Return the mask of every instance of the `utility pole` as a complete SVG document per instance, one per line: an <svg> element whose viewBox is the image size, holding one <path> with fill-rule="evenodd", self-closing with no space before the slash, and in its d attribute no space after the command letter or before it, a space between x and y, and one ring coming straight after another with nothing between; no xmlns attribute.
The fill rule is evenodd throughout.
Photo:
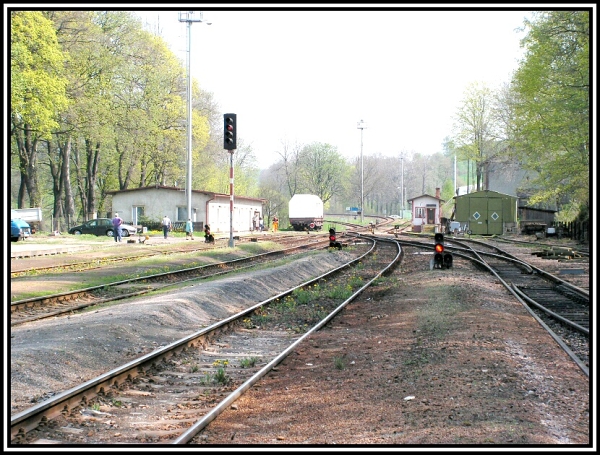
<svg viewBox="0 0 600 455"><path fill-rule="evenodd" d="M362 119L358 123L357 128L361 130L361 145L360 149L361 169L361 225L364 220L364 174L363 151L363 131L366 125Z"/></svg>
<svg viewBox="0 0 600 455"><path fill-rule="evenodd" d="M187 45L187 106L187 165L186 190L187 208L188 219L192 220L192 132L192 86L191 63L191 24L194 22L203 22L203 12L188 11L190 12L179 12L179 22L187 22L187 36L188 40Z"/></svg>
<svg viewBox="0 0 600 455"><path fill-rule="evenodd" d="M404 196L405 198L404 191L404 158L405 157L401 156L401 162L402 166L401 173L401 210L402 210L401 214L401 218L403 218L404 212Z"/></svg>

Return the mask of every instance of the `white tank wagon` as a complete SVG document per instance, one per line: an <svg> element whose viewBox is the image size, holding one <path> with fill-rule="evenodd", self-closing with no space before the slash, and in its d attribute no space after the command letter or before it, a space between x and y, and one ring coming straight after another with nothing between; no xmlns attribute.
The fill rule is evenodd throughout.
<svg viewBox="0 0 600 455"><path fill-rule="evenodd" d="M307 194L295 194L291 199L289 203L289 221L295 231L308 230L321 230L323 223L323 202L317 195Z"/></svg>

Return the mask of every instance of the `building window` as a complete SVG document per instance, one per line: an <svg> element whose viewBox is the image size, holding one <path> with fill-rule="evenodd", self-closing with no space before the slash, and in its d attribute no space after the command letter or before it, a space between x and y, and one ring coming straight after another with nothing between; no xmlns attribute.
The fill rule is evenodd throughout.
<svg viewBox="0 0 600 455"><path fill-rule="evenodd" d="M133 224L136 225L140 224L139 220L144 217L144 206L134 206L133 209Z"/></svg>
<svg viewBox="0 0 600 455"><path fill-rule="evenodd" d="M177 208L177 221L185 221L188 219L187 212L187 206L183 207L179 206Z"/></svg>
<svg viewBox="0 0 600 455"><path fill-rule="evenodd" d="M415 217L418 218L424 218L425 216L424 212L424 208L420 207L417 207L415 210Z"/></svg>

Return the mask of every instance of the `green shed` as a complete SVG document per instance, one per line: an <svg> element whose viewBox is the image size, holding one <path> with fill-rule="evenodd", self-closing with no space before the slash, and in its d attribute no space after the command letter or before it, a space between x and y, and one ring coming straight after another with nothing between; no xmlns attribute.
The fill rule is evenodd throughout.
<svg viewBox="0 0 600 455"><path fill-rule="evenodd" d="M479 235L501 235L506 232L517 232L517 197L489 190L484 190L459 196L455 196L455 212L454 219L460 223L468 234Z"/></svg>

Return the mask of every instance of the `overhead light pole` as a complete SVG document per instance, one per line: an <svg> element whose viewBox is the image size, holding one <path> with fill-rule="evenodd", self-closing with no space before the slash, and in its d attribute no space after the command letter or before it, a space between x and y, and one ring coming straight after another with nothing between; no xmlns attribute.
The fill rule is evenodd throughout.
<svg viewBox="0 0 600 455"><path fill-rule="evenodd" d="M187 167L186 188L187 209L188 219L192 220L192 131L192 86L191 63L191 24L194 22L203 22L203 13L194 11L179 12L179 22L187 22L187 51L186 55L187 65L187 158L186 163ZM206 25L212 25L208 21Z"/></svg>
<svg viewBox="0 0 600 455"><path fill-rule="evenodd" d="M364 220L364 176L363 153L363 131L366 127L366 123L362 119L357 123L357 128L361 130L361 146L360 150L361 168L361 225Z"/></svg>
<svg viewBox="0 0 600 455"><path fill-rule="evenodd" d="M401 165L402 163L401 170L401 208L402 212L401 213L401 217L403 220L404 210L404 158L405 157L401 156Z"/></svg>

